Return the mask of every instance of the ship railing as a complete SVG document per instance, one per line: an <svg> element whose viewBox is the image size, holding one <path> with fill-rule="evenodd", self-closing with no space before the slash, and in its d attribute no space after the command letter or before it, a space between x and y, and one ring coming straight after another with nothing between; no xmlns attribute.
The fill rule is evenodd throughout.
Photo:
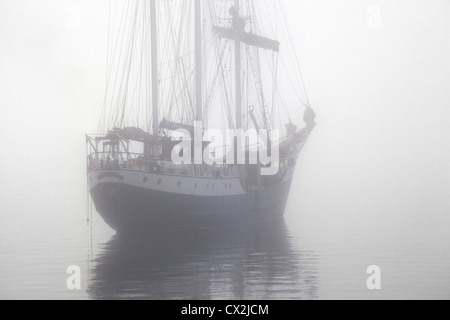
<svg viewBox="0 0 450 320"><path fill-rule="evenodd" d="M188 165L182 164L180 165L173 163L171 159L162 159L159 157L153 157L146 155L137 153L117 152L97 152L89 155L87 159L88 172L96 171L113 170L127 171L144 172L167 175L176 175L196 177L219 178L235 178L239 177L239 171L237 166L210 166L205 164L201 165Z"/></svg>

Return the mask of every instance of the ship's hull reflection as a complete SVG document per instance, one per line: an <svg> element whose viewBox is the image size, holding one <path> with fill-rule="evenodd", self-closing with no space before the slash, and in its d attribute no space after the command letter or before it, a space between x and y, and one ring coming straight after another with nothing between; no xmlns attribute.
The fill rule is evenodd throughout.
<svg viewBox="0 0 450 320"><path fill-rule="evenodd" d="M144 237L117 236L104 246L102 252L94 262L90 278L89 290L90 299L156 299L160 300L173 299L245 299L313 299L317 297L316 275L314 254L297 251L295 241L290 235L283 221L242 229L237 228L232 230L192 234L188 235L177 232L170 234L152 234Z"/></svg>

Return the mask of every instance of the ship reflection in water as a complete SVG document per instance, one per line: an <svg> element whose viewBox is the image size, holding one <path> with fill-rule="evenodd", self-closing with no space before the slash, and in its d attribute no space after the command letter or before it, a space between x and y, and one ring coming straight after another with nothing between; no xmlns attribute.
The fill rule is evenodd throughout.
<svg viewBox="0 0 450 320"><path fill-rule="evenodd" d="M160 300L181 299L203 300L216 299L317 299L316 259L313 253L299 252L296 248L295 239L289 234L284 221L267 225L254 227L250 230L237 230L190 236L175 233L171 235L152 235L142 239L117 236L104 246L102 251L95 260L91 272L88 292L91 299L156 299Z"/></svg>

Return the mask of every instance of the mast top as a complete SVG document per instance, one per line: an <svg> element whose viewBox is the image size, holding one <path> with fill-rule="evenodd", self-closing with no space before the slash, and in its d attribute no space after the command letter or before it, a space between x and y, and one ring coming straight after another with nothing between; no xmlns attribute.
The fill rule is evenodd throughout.
<svg viewBox="0 0 450 320"><path fill-rule="evenodd" d="M245 31L245 19L240 15L238 7L232 6L229 11L229 12L233 19L233 24L232 28L228 28L224 27L216 26L213 27L219 38L224 39L239 41L251 46L276 52L279 52L280 46L279 42L266 37L261 36Z"/></svg>

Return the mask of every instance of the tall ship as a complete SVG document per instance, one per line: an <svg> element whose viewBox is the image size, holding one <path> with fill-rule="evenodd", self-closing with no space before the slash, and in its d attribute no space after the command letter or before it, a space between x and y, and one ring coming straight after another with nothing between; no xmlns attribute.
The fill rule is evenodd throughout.
<svg viewBox="0 0 450 320"><path fill-rule="evenodd" d="M110 14L105 101L98 134L86 136L89 193L97 211L109 226L117 231L158 230L175 227L187 230L219 228L236 224L242 226L280 219L284 214L299 155L315 126L315 114L309 103L292 40L292 34L286 22L287 11L283 1L239 0L124 0L110 2ZM280 44L285 39L290 46ZM302 128L297 127L303 119Z"/></svg>

